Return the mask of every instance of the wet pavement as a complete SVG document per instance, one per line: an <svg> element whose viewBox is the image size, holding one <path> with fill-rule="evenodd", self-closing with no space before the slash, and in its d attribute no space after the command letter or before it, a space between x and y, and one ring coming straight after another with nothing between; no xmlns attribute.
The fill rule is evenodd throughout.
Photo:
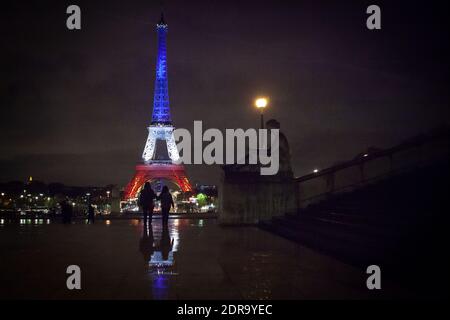
<svg viewBox="0 0 450 320"><path fill-rule="evenodd" d="M385 283L382 294L369 291L366 287L367 276L364 271L352 267L304 247L254 227L220 227L215 219L170 219L167 227L163 227L160 219L156 219L146 229L139 219L97 221L93 226L79 222L69 225L63 225L40 219L8 223L0 220L0 299L189 299L352 299L382 297L389 298L399 294L396 289ZM81 290L67 290L66 285L66 268L70 265L78 265L81 269Z"/></svg>

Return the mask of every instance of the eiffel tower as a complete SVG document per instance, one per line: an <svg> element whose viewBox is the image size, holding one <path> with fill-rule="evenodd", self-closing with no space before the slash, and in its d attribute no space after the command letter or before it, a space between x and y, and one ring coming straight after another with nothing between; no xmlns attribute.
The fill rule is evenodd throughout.
<svg viewBox="0 0 450 320"><path fill-rule="evenodd" d="M193 191L185 173L184 166L175 162L180 158L173 134L174 129L171 118L170 112L168 88L167 65L167 56L166 39L168 27L162 13L161 18L156 27L158 43L158 52L157 56L153 111L151 124L148 128L148 138L142 156L143 162L136 165L134 176L128 184L125 189L123 197L125 201L136 198L144 183L148 181L157 181L164 179L174 182L184 192Z"/></svg>

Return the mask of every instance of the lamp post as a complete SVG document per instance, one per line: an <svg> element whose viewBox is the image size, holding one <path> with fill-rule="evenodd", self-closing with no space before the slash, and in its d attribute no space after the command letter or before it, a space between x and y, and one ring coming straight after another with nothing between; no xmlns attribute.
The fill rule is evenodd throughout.
<svg viewBox="0 0 450 320"><path fill-rule="evenodd" d="M268 103L268 99L264 97L260 97L255 100L255 106L259 109L260 109L261 127L261 129L264 129L264 124L263 111L266 107Z"/></svg>

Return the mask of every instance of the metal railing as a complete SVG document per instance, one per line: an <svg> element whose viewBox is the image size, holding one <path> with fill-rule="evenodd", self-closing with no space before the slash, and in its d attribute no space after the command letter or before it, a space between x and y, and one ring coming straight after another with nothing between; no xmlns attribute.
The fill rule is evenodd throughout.
<svg viewBox="0 0 450 320"><path fill-rule="evenodd" d="M418 136L394 147L388 149L375 151L359 155L355 159L329 167L320 171L295 178L298 196L297 202L299 208L303 208L312 203L317 202L334 194L348 192L395 174L432 164L437 161L449 159L450 132L447 127L446 129Z"/></svg>

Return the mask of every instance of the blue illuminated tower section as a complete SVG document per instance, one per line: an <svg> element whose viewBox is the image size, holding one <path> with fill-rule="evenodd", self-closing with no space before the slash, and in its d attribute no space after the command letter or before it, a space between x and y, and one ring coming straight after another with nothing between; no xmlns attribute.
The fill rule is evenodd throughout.
<svg viewBox="0 0 450 320"><path fill-rule="evenodd" d="M167 54L166 39L168 27L164 20L163 14L162 13L160 21L157 25L157 30L158 48L156 66L156 73L154 93L154 99L152 119L152 125L157 124L169 125L172 123L170 113L168 85L167 68Z"/></svg>

